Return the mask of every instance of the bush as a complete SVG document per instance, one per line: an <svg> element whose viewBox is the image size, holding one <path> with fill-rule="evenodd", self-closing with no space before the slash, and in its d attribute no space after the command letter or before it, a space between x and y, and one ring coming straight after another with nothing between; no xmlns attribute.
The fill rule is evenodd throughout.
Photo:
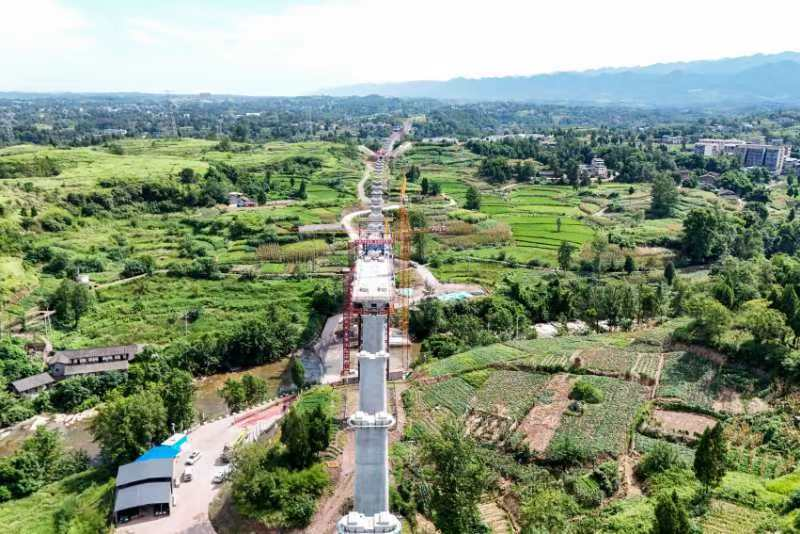
<svg viewBox="0 0 800 534"><path fill-rule="evenodd" d="M596 480L589 476L579 476L581 477L569 478L566 482L566 487L568 492L572 495L579 504L585 507L596 507L600 505L604 497L604 494Z"/></svg>
<svg viewBox="0 0 800 534"><path fill-rule="evenodd" d="M583 401L592 404L596 404L602 402L604 398L603 392L595 386L585 381L578 381L574 386L569 396L570 399Z"/></svg>
<svg viewBox="0 0 800 534"><path fill-rule="evenodd" d="M601 464L593 471L592 475L595 479L606 496L611 496L619 489L619 467L616 461L608 461Z"/></svg>
<svg viewBox="0 0 800 534"><path fill-rule="evenodd" d="M146 274L152 274L155 268L155 261L152 256L146 255L141 255L134 258L130 259L125 262L121 275L122 277L126 278Z"/></svg>
<svg viewBox="0 0 800 534"><path fill-rule="evenodd" d="M641 460L636 469L637 474L641 479L645 480L657 474L665 472L673 468L686 468L685 464L680 458L676 449L668 443L657 443Z"/></svg>

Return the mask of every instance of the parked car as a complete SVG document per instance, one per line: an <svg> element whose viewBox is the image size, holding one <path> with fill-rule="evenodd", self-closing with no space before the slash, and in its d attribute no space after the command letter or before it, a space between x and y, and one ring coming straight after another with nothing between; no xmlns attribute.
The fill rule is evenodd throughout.
<svg viewBox="0 0 800 534"><path fill-rule="evenodd" d="M202 454L198 451L193 451L189 456L186 461L185 464L190 466L195 464L199 459L201 455Z"/></svg>
<svg viewBox="0 0 800 534"><path fill-rule="evenodd" d="M190 467L186 467L183 473L182 477L182 481L185 482L189 482L191 481L193 477L193 473L191 465Z"/></svg>
<svg viewBox="0 0 800 534"><path fill-rule="evenodd" d="M229 479L230 473L230 468L226 467L218 472L213 478L212 481L213 484L220 484L224 482Z"/></svg>

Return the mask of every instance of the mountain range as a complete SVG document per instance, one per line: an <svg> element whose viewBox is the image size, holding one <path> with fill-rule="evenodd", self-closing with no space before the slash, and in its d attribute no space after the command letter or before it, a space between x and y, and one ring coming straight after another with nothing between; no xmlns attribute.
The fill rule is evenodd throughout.
<svg viewBox="0 0 800 534"><path fill-rule="evenodd" d="M359 96L374 95L405 98L430 98L459 101L520 101L567 104L600 104L657 107L682 107L724 105L779 104L800 104L800 52L783 52L721 59L657 64L643 67L613 68L523 76L480 78L456 78L444 81L415 81L379 84L365 84L346 86L323 91L330 96Z"/></svg>

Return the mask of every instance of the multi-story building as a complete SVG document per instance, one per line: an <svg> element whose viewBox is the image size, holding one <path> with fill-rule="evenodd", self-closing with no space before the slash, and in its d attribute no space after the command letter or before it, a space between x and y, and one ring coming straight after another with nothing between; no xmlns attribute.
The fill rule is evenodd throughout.
<svg viewBox="0 0 800 534"><path fill-rule="evenodd" d="M700 155L708 157L713 157L723 155L733 155L735 152L737 147L746 143L742 140L738 139L728 139L700 138L694 146L694 153Z"/></svg>
<svg viewBox="0 0 800 534"><path fill-rule="evenodd" d="M744 144L736 147L736 154L745 168L754 167L763 167L775 174L780 174L783 170L784 163L789 154L789 149L785 146L781 146L761 144Z"/></svg>
<svg viewBox="0 0 800 534"><path fill-rule="evenodd" d="M609 175L608 170L603 159L595 157L590 161L592 162L588 165L583 164L579 165L579 175L582 177L587 177L591 179L596 179L601 181L608 178Z"/></svg>

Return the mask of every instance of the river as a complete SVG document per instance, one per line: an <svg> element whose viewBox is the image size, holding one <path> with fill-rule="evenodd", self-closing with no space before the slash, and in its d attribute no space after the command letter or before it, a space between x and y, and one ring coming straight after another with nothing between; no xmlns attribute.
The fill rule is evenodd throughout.
<svg viewBox="0 0 800 534"><path fill-rule="evenodd" d="M38 426L43 426L61 431L68 449L84 449L94 458L99 452L97 445L93 443L89 429L95 410L89 410L78 414L46 414L38 415L7 428L0 430L0 457L9 455L19 448L23 441L33 433ZM276 395L290 360L286 358L279 361L236 372L224 373L198 379L195 383L196 387L194 401L198 421L212 419L227 413L226 405L217 392L228 378L240 378L247 373L266 379L270 398Z"/></svg>

